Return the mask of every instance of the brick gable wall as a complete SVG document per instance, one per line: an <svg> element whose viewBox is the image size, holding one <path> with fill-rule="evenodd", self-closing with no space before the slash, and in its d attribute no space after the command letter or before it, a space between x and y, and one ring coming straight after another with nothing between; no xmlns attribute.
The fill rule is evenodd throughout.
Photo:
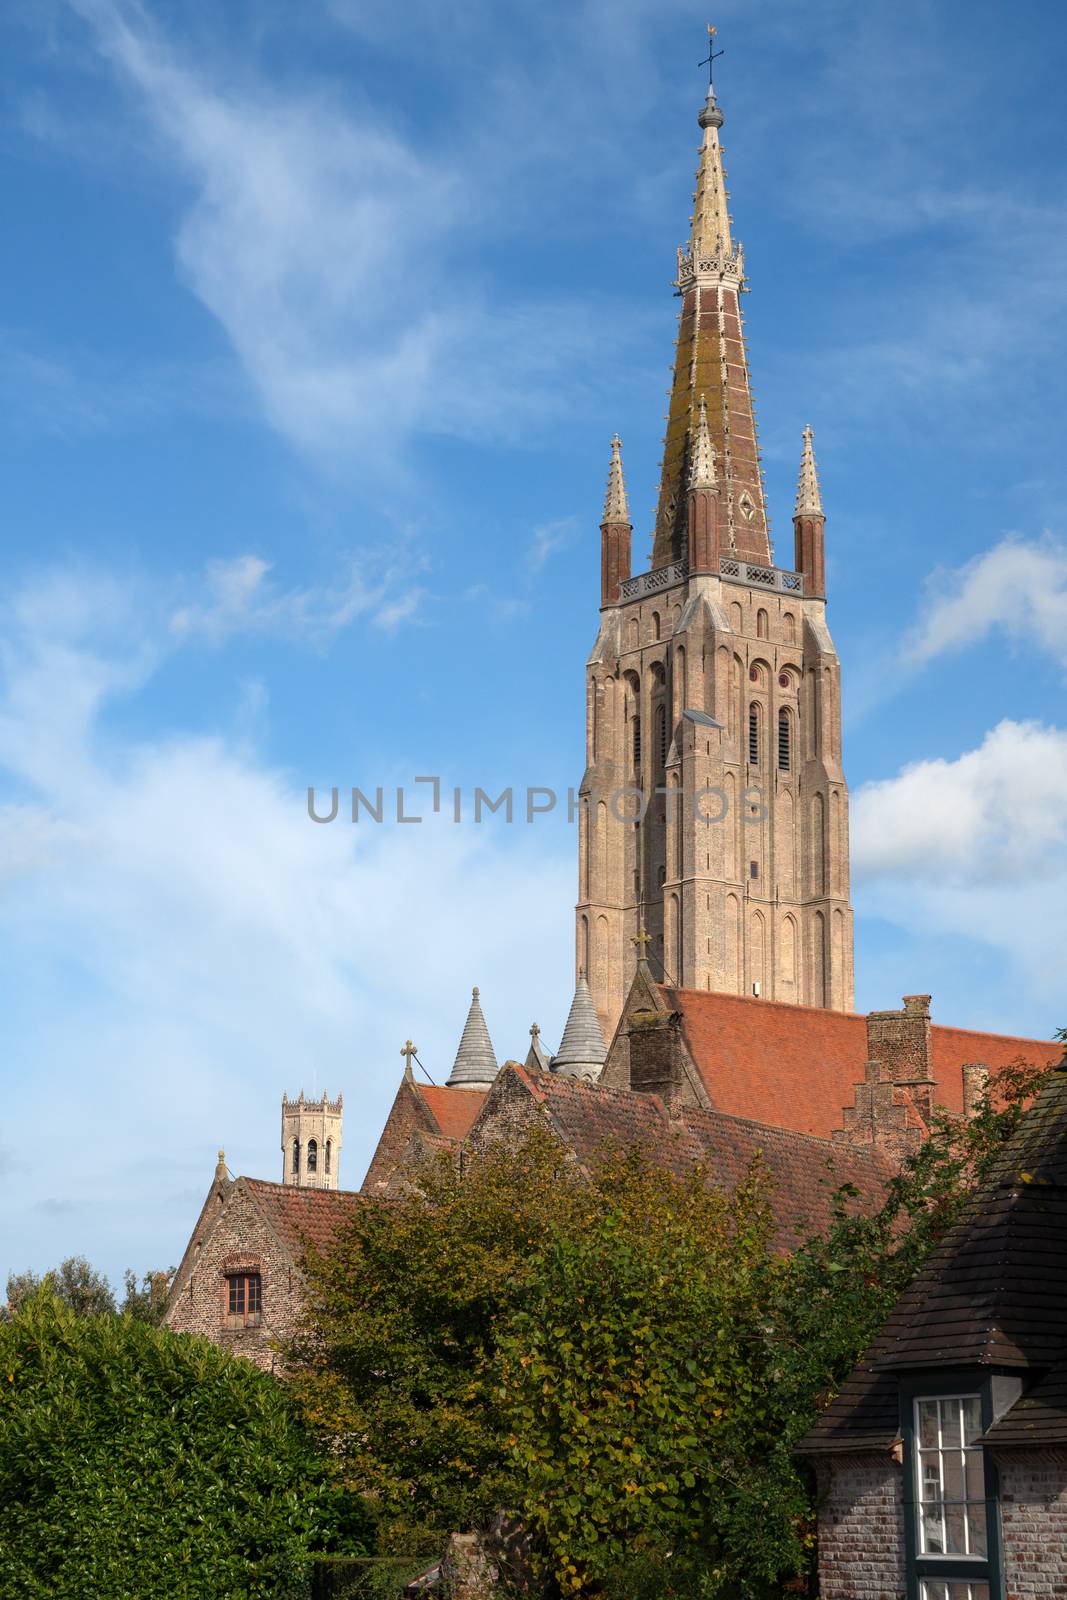
<svg viewBox="0 0 1067 1600"><path fill-rule="evenodd" d="M274 1370L277 1359L272 1344L295 1333L303 1298L303 1281L288 1250L265 1221L243 1180L236 1181L222 1199L217 1216L203 1215L188 1249L173 1290L163 1322L175 1332L191 1332L208 1338L220 1346L248 1357L265 1370ZM224 1324L224 1297L227 1272L259 1271L262 1279L262 1318L259 1327L231 1329Z"/></svg>

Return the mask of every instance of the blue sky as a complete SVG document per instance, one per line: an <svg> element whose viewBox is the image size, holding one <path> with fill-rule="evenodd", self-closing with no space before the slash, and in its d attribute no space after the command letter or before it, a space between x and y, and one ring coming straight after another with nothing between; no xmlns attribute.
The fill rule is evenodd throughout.
<svg viewBox="0 0 1067 1600"><path fill-rule="evenodd" d="M676 308L669 286L690 203L705 15L675 0L385 5L378 0L143 5L16 0L0 25L2 179L0 725L0 1056L6 1081L0 1138L1 1272L83 1251L113 1274L176 1261L223 1143L233 1170L276 1175L282 1089L345 1091L344 1182L357 1183L397 1083L406 1036L443 1080L476 981L499 1056L521 1054L533 1019L554 1044L570 1000L575 844L567 823L314 828L305 815L306 784L388 786L430 772L464 788L577 783L582 767L583 663L596 626L599 515L612 431L622 434L638 565L646 558ZM938 1020L1042 1036L1067 1019L1067 546L1064 529L1067 269L1063 100L1067 31L1059 5L723 0L718 74L735 223L751 276L747 329L779 563L792 565L790 514L802 425L812 422L828 514L830 621L844 665L860 1009L930 990Z"/></svg>

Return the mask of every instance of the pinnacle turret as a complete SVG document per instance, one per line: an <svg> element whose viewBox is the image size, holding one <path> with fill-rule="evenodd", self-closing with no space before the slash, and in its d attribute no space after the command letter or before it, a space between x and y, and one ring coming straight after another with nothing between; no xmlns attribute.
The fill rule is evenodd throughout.
<svg viewBox="0 0 1067 1600"><path fill-rule="evenodd" d="M451 1073L447 1081L447 1087L488 1088L496 1078L498 1068L495 1054L480 1004L479 990L476 986L472 991L472 1000Z"/></svg>
<svg viewBox="0 0 1067 1600"><path fill-rule="evenodd" d="M621 456L621 441L616 433L611 442L611 457L602 525L630 525L630 521Z"/></svg>
<svg viewBox="0 0 1067 1600"><path fill-rule="evenodd" d="M794 516L824 516L813 448L813 431L809 424L803 431L803 447Z"/></svg>
<svg viewBox="0 0 1067 1600"><path fill-rule="evenodd" d="M702 393L697 425L691 453L688 487L691 490L699 488L717 488L714 451L709 429L705 397Z"/></svg>
<svg viewBox="0 0 1067 1600"><path fill-rule="evenodd" d="M594 1082L599 1076L608 1053L589 988L584 973L580 973L559 1050L552 1060L552 1071L561 1075Z"/></svg>

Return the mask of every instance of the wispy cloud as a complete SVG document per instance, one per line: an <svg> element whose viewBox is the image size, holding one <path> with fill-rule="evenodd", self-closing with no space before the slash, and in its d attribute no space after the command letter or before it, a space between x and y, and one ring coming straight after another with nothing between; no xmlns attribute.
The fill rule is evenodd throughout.
<svg viewBox="0 0 1067 1600"><path fill-rule="evenodd" d="M412 582L410 569L391 568L366 555L355 558L343 580L337 584L284 589L271 579L272 564L258 555L246 555L208 563L202 597L176 609L170 618L171 631L179 638L198 636L218 645L236 634L261 634L324 643L330 636L363 616L375 627L389 632L415 615L426 591Z"/></svg>
<svg viewBox="0 0 1067 1600"><path fill-rule="evenodd" d="M475 225L490 227L468 170L444 154L409 143L381 113L323 92L289 93L246 74L239 83L221 66L192 65L142 12L115 0L72 0L119 79L134 92L164 154L192 180L193 194L177 231L176 254L184 281L224 328L269 420L289 441L325 462L359 461L365 471L398 470L404 440L413 431L517 442L533 424L569 413L582 397L581 353L598 349L600 382L611 345L627 340L592 330L584 308L564 300L518 301L485 293L470 258L481 238Z"/></svg>
<svg viewBox="0 0 1067 1600"><path fill-rule="evenodd" d="M576 516L568 516L540 524L533 531L527 553L527 568L533 576L539 574L551 556L566 547L575 537L582 525L581 519Z"/></svg>

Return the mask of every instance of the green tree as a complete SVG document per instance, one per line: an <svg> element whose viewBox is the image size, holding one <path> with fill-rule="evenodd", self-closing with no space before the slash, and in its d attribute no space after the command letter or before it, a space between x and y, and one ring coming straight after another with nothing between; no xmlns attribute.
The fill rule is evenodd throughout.
<svg viewBox="0 0 1067 1600"><path fill-rule="evenodd" d="M97 1272L83 1256L71 1256L62 1261L58 1267L45 1274L43 1280L31 1271L8 1275L6 1290L8 1310L13 1314L43 1286L80 1317L114 1313L116 1309L115 1299L107 1277Z"/></svg>
<svg viewBox="0 0 1067 1600"><path fill-rule="evenodd" d="M506 1434L494 1373L498 1328L517 1309L551 1223L588 1210L588 1191L557 1143L546 1134L535 1134L517 1149L488 1151L462 1173L448 1157L429 1161L419 1174L418 1189L392 1203L360 1207L325 1257L312 1253L307 1260L309 1310L305 1328L288 1353L303 1416L332 1451L347 1480L375 1497L383 1551L434 1550L451 1530L467 1528L509 1500L503 1445Z"/></svg>
<svg viewBox="0 0 1067 1600"><path fill-rule="evenodd" d="M79 1316L44 1288L25 1300L0 1334L0 1593L62 1600L156 1593L195 1600L278 1595L306 1563L307 1551L344 1540L359 1549L368 1524L361 1503L339 1488L296 1418L284 1388L250 1363L191 1336L172 1334L133 1317Z"/></svg>
<svg viewBox="0 0 1067 1600"><path fill-rule="evenodd" d="M146 1272L139 1280L133 1269L127 1268L124 1273L124 1297L121 1310L124 1315L160 1326L166 1307L168 1294L177 1269L173 1267L165 1271Z"/></svg>
<svg viewBox="0 0 1067 1600"><path fill-rule="evenodd" d="M777 1419L769 1398L766 1300L777 1269L769 1250L770 1209L759 1167L728 1199L715 1191L700 1168L682 1180L651 1166L637 1153L603 1164L593 1181L594 1203L580 1230L552 1227L519 1309L499 1335L499 1365L512 1483L524 1519L539 1533L542 1564L565 1595L597 1589L617 1596L641 1569L642 1583L661 1595L696 1592L732 1574L738 1565L731 1535L736 1505L774 1444Z"/></svg>
<svg viewBox="0 0 1067 1600"><path fill-rule="evenodd" d="M758 1165L730 1197L717 1194L705 1170L680 1179L650 1164L639 1151L604 1156L588 1177L543 1133L479 1157L462 1174L444 1157L420 1171L417 1191L388 1206L364 1206L328 1258L310 1261L311 1311L294 1355L300 1404L316 1432L337 1443L335 1460L349 1482L372 1492L379 1506L385 1547L409 1550L509 1508L536 1534L532 1555L550 1591L626 1599L664 1595L770 1600L809 1576L815 1542L813 1486L791 1453L1016 1127L1043 1074L1017 1067L997 1074L971 1121L938 1116L930 1140L904 1164L877 1216L856 1216L853 1194L827 1180L827 1227L788 1259L768 1247L770 1195Z"/></svg>

